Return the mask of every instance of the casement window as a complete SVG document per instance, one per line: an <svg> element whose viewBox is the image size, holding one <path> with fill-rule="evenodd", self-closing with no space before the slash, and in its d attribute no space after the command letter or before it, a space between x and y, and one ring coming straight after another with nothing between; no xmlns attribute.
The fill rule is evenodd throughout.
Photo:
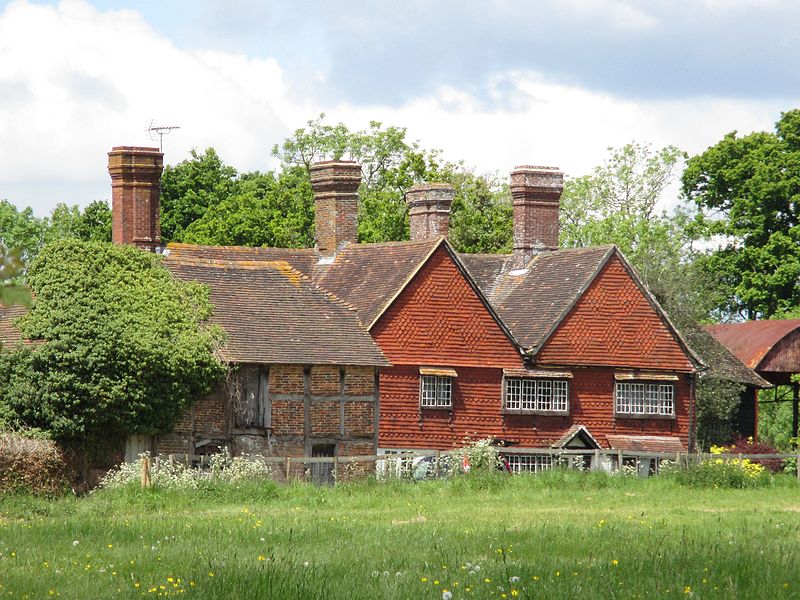
<svg viewBox="0 0 800 600"><path fill-rule="evenodd" d="M234 405L235 426L241 428L266 428L271 426L271 410L268 387L268 368L254 365L244 365L241 370L238 379L238 401Z"/></svg>
<svg viewBox="0 0 800 600"><path fill-rule="evenodd" d="M422 367L419 369L420 375L420 404L421 408L445 409L451 409L452 405L453 387L455 378L457 378L457 372L453 369L449 368L429 367Z"/></svg>
<svg viewBox="0 0 800 600"><path fill-rule="evenodd" d="M425 408L452 408L452 378L448 376L428 375L422 375L420 392L421 406Z"/></svg>
<svg viewBox="0 0 800 600"><path fill-rule="evenodd" d="M513 454L507 454L505 459L511 472L516 474L523 473L532 473L544 471L552 468L553 464L553 457L550 455L535 455Z"/></svg>
<svg viewBox="0 0 800 600"><path fill-rule="evenodd" d="M619 415L628 415L638 417L675 417L674 384L647 382L625 382L617 381L615 395L615 412Z"/></svg>
<svg viewBox="0 0 800 600"><path fill-rule="evenodd" d="M528 412L562 414L567 414L569 409L568 396L568 381L563 379L550 379L510 377L505 377L504 406L506 411L523 413Z"/></svg>

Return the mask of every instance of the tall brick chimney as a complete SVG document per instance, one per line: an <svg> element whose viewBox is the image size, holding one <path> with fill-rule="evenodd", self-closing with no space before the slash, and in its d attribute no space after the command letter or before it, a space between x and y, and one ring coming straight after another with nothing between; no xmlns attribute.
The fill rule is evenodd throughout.
<svg viewBox="0 0 800 600"><path fill-rule="evenodd" d="M112 241L117 244L131 244L145 250L157 251L161 248L160 225L159 217L160 209L160 181L163 168L163 154L158 148L118 146L108 153L108 170L112 180Z"/></svg>
<svg viewBox="0 0 800 600"><path fill-rule="evenodd" d="M406 192L406 200L409 206L410 234L410 240L422 240L442 236L447 237L449 229L449 219L451 207L456 190L448 184L439 183L414 186Z"/></svg>
<svg viewBox="0 0 800 600"><path fill-rule="evenodd" d="M315 226L316 248L324 256L331 256L340 250L345 244L357 242L358 187L361 181L361 168L358 163L350 161L333 161L314 163L309 170L315 197Z"/></svg>
<svg viewBox="0 0 800 600"><path fill-rule="evenodd" d="M559 227L559 207L561 194L563 190L563 174L557 167L527 166L517 166L511 174L511 191L513 199L513 242L514 254L520 265L539 252L546 250L554 250L558 249Z"/></svg>

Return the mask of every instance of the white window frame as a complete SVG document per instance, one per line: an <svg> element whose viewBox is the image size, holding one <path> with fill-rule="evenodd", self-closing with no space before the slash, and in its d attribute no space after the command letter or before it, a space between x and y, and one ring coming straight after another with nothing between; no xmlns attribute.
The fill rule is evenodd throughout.
<svg viewBox="0 0 800 600"><path fill-rule="evenodd" d="M452 377L448 376L434 375L423 375L420 376L420 404L421 408L430 409L452 409L452 390L453 386Z"/></svg>
<svg viewBox="0 0 800 600"><path fill-rule="evenodd" d="M505 376L503 386L503 405L506 413L514 414L569 415L569 385L567 379L552 379L515 377Z"/></svg>
<svg viewBox="0 0 800 600"><path fill-rule="evenodd" d="M509 469L513 474L534 473L538 473L552 468L554 463L552 455L546 454L504 454Z"/></svg>
<svg viewBox="0 0 800 600"><path fill-rule="evenodd" d="M614 404L615 414L624 418L675 418L675 386L671 383L644 381L631 382L627 381L616 381L615 385Z"/></svg>

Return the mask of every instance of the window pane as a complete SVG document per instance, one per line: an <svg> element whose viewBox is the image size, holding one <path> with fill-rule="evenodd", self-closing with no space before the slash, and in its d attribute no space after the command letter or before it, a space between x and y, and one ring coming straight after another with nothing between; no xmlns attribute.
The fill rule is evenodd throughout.
<svg viewBox="0 0 800 600"><path fill-rule="evenodd" d="M660 387L659 410L660 414L665 415L674 415L674 389L673 385L661 385Z"/></svg>
<svg viewBox="0 0 800 600"><path fill-rule="evenodd" d="M537 410L551 410L551 400L552 382L549 380L536 380L537 396Z"/></svg>
<svg viewBox="0 0 800 600"><path fill-rule="evenodd" d="M567 381L553 381L552 408L555 411L568 411L567 390Z"/></svg>
<svg viewBox="0 0 800 600"><path fill-rule="evenodd" d="M658 414L659 408L659 386L656 384L647 384L646 414Z"/></svg>
<svg viewBox="0 0 800 600"><path fill-rule="evenodd" d="M436 378L433 376L422 376L421 385L421 392L422 406L435 406L436 402Z"/></svg>
<svg viewBox="0 0 800 600"><path fill-rule="evenodd" d="M505 408L511 410L517 410L521 408L521 389L522 381L519 379L506 379L506 389Z"/></svg>
<svg viewBox="0 0 800 600"><path fill-rule="evenodd" d="M632 394L631 413L643 414L644 410L645 384L632 384Z"/></svg>
<svg viewBox="0 0 800 600"><path fill-rule="evenodd" d="M522 410L534 410L536 407L536 381L527 379L522 381Z"/></svg>

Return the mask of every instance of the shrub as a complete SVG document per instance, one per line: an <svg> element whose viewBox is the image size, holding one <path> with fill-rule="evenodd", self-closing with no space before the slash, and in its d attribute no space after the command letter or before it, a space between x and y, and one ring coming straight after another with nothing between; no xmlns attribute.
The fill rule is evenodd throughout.
<svg viewBox="0 0 800 600"><path fill-rule="evenodd" d="M766 486L770 481L770 473L763 465L753 462L748 459L733 459L727 460L721 457L713 457L685 469L676 471L671 475L681 484L690 487L733 488L749 488ZM712 446L712 454L721 454L724 448Z"/></svg>
<svg viewBox="0 0 800 600"><path fill-rule="evenodd" d="M210 457L208 470L203 470L186 466L182 463L162 460L153 461L150 470L150 476L153 487L169 489L196 489L213 482L232 484L247 481L270 478L272 474L270 467L260 460L245 455L232 457L226 447L221 452ZM115 489L139 484L144 460L149 457L149 453L142 453L135 462L122 464L107 473L100 482L99 488Z"/></svg>
<svg viewBox="0 0 800 600"><path fill-rule="evenodd" d="M465 470L471 470L494 471L499 467L500 463L499 453L496 446L492 445L492 438L483 439L475 441L460 449L452 451L450 454L453 466L456 472L462 467Z"/></svg>
<svg viewBox="0 0 800 600"><path fill-rule="evenodd" d="M1 433L0 438L0 492L27 492L39 495L57 495L69 489L68 469L62 452L54 442L39 436L27 436L17 433Z"/></svg>
<svg viewBox="0 0 800 600"><path fill-rule="evenodd" d="M755 442L752 437L746 438L739 436L735 439L733 444L727 447L727 452L731 454L778 454L779 450L768 444L760 442ZM783 465L782 459L751 459L754 463L762 465L774 473L781 472Z"/></svg>

